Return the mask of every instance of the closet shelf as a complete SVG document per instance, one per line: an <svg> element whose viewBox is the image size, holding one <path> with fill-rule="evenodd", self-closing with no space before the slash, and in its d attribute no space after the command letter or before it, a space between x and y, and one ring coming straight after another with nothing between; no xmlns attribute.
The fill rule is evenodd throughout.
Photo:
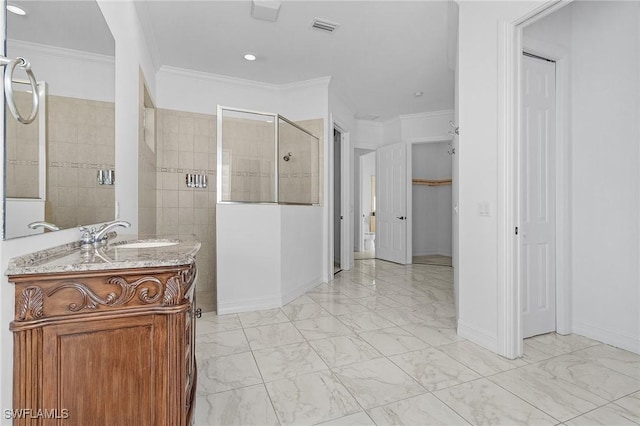
<svg viewBox="0 0 640 426"><path fill-rule="evenodd" d="M437 180L429 179L423 179L413 178L412 181L414 185L440 186L447 185L451 185L452 183L452 179L435 179Z"/></svg>

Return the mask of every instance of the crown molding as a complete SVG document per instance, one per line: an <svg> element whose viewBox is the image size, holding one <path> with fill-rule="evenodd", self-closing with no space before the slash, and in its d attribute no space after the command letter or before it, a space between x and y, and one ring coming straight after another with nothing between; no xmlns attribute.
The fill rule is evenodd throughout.
<svg viewBox="0 0 640 426"><path fill-rule="evenodd" d="M331 80L331 76L324 76L326 77L321 77L313 79L289 83L285 83L280 85L274 85L280 89L296 89L310 87L319 86L323 86L328 88Z"/></svg>
<svg viewBox="0 0 640 426"><path fill-rule="evenodd" d="M200 80L210 81L228 84L233 84L242 86L272 90L298 89L307 87L320 86L328 87L331 77L324 77L296 82L281 84L274 84L228 76L176 67L163 65L159 68L159 73L164 73L176 76Z"/></svg>
<svg viewBox="0 0 640 426"><path fill-rule="evenodd" d="M224 83L273 90L277 90L281 86L273 84L250 80L234 77L204 72L170 66L162 65L158 72L186 78Z"/></svg>
<svg viewBox="0 0 640 426"><path fill-rule="evenodd" d="M11 39L7 39L7 44L9 48L20 50L31 50L43 55L90 62L115 65L115 58L111 56L76 50L54 46Z"/></svg>

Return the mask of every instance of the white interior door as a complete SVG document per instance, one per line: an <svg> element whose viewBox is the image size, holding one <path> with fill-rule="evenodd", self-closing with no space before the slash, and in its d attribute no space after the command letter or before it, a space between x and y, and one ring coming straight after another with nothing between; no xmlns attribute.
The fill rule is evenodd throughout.
<svg viewBox="0 0 640 426"><path fill-rule="evenodd" d="M406 156L406 144L400 143L392 145L378 148L376 158L376 189L377 193L376 204L376 257L381 259L403 264L407 264L407 210L406 195L407 191Z"/></svg>
<svg viewBox="0 0 640 426"><path fill-rule="evenodd" d="M523 56L522 89L522 139L520 151L520 263L523 315L523 338L556 330L555 235L555 170L556 108L555 63L546 60Z"/></svg>

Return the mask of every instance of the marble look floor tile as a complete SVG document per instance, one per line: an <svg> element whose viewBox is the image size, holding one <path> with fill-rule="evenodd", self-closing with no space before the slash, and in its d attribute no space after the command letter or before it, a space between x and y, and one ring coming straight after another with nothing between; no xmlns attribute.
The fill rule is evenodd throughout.
<svg viewBox="0 0 640 426"><path fill-rule="evenodd" d="M623 408L628 412L633 414L632 420L639 424L640 424L640 391L633 394L622 398L621 398L614 402L617 406L618 405Z"/></svg>
<svg viewBox="0 0 640 426"><path fill-rule="evenodd" d="M242 328L237 330L225 331L223 332L198 335L196 341L196 356L199 358L204 358L228 355L238 353L249 351L250 348Z"/></svg>
<svg viewBox="0 0 640 426"><path fill-rule="evenodd" d="M474 425L508 426L553 425L559 423L553 418L493 383L484 378L475 381L466 383L434 392L434 395L470 423Z"/></svg>
<svg viewBox="0 0 640 426"><path fill-rule="evenodd" d="M233 330L242 328L242 325L237 314L223 315L219 316L214 313L205 313L196 322L196 335L218 332Z"/></svg>
<svg viewBox="0 0 640 426"><path fill-rule="evenodd" d="M310 341L310 344L329 367L338 367L369 360L382 357L382 355L370 345L355 335L342 336L326 339Z"/></svg>
<svg viewBox="0 0 640 426"><path fill-rule="evenodd" d="M285 322L288 322L289 320L281 309L277 308L273 309L250 312L246 312L238 314L243 327L246 328L273 324Z"/></svg>
<svg viewBox="0 0 640 426"><path fill-rule="evenodd" d="M294 322L294 324L307 340L316 340L352 334L354 332L333 316L329 316Z"/></svg>
<svg viewBox="0 0 640 426"><path fill-rule="evenodd" d="M454 296L453 292L451 288L447 289L440 288L432 286L429 287L423 286L419 289L422 295L432 302L450 303L454 303Z"/></svg>
<svg viewBox="0 0 640 426"><path fill-rule="evenodd" d="M353 299L355 299L376 296L376 290L375 286L365 286L359 285L356 287L350 287L342 289L341 290L342 293Z"/></svg>
<svg viewBox="0 0 640 426"><path fill-rule="evenodd" d="M230 426L236 426L258 425L263 426L280 425L264 385L258 385L196 398L195 417L195 424L199 426L217 426L221 425Z"/></svg>
<svg viewBox="0 0 640 426"><path fill-rule="evenodd" d="M523 353L522 360L528 363L534 363L542 361L551 358L555 356L539 350L532 346L528 341L530 339L525 339L523 345Z"/></svg>
<svg viewBox="0 0 640 426"><path fill-rule="evenodd" d="M389 357L389 359L417 381L429 391L433 391L480 378L481 376L437 349L433 348L428 348Z"/></svg>
<svg viewBox="0 0 640 426"><path fill-rule="evenodd" d="M425 316L417 310L410 307L403 306L401 307L385 309L377 311L380 315L392 322L396 325L401 326L413 323L419 323L425 320Z"/></svg>
<svg viewBox="0 0 640 426"><path fill-rule="evenodd" d="M354 300L345 295L340 292L336 288L335 292L331 293L319 292L321 293L307 293L312 300L316 303L325 302L352 302L352 304Z"/></svg>
<svg viewBox="0 0 640 426"><path fill-rule="evenodd" d="M640 419L638 410L634 412L612 403L596 409L566 422L567 426L624 426L637 426Z"/></svg>
<svg viewBox="0 0 640 426"><path fill-rule="evenodd" d="M287 323L282 323L249 328L245 328L244 330L252 350L262 349L294 343L301 342L305 340L304 338L292 323L286 322Z"/></svg>
<svg viewBox="0 0 640 426"><path fill-rule="evenodd" d="M640 355L603 344L592 347L575 352L574 355L581 357L633 378L640 381Z"/></svg>
<svg viewBox="0 0 640 426"><path fill-rule="evenodd" d="M360 407L344 386L338 381L330 371L321 371L316 373L307 374L293 378L271 382L266 385L277 415L282 425L310 425L325 421L342 417L360 411Z"/></svg>
<svg viewBox="0 0 640 426"><path fill-rule="evenodd" d="M372 419L364 412L360 410L360 412L326 422L321 423L317 426L376 426Z"/></svg>
<svg viewBox="0 0 640 426"><path fill-rule="evenodd" d="M299 375L329 369L326 365L309 345L308 343L296 343L294 344L259 350L253 352L260 371L265 382L284 379Z"/></svg>
<svg viewBox="0 0 640 426"><path fill-rule="evenodd" d="M292 321L296 321L314 318L318 318L323 316L327 316L331 315L331 314L315 302L311 301L312 303L299 304L291 305L287 305L281 308L287 317Z"/></svg>
<svg viewBox="0 0 640 426"><path fill-rule="evenodd" d="M511 360L502 357L475 344L468 341L461 341L440 346L438 348L445 353L483 376L490 375L522 366L527 365L527 363L521 359Z"/></svg>
<svg viewBox="0 0 640 426"><path fill-rule="evenodd" d="M362 305L357 303L354 299L348 298L350 299L336 299L329 301L320 301L317 303L329 312L334 315L339 315L356 313L360 312L367 311L367 308Z"/></svg>
<svg viewBox="0 0 640 426"><path fill-rule="evenodd" d="M402 306L402 304L384 296L374 295L376 296L365 297L357 299L356 302L362 305L371 310L377 310L389 308Z"/></svg>
<svg viewBox="0 0 640 426"><path fill-rule="evenodd" d="M215 393L239 388L262 383L262 378L259 372L251 352L245 352L238 354L230 355L213 358L208 358L197 360L198 366L198 379L197 394L201 395Z"/></svg>
<svg viewBox="0 0 640 426"><path fill-rule="evenodd" d="M592 340L575 334L565 335L561 335L554 333L550 333L541 335L525 339L525 342L529 344L533 349L556 356L583 349L591 346L598 345L598 342Z"/></svg>
<svg viewBox="0 0 640 426"><path fill-rule="evenodd" d="M427 348L429 345L416 337L407 331L399 327L393 327L384 329L369 331L358 334L359 336L370 344L385 356L395 355L416 350Z"/></svg>
<svg viewBox="0 0 640 426"><path fill-rule="evenodd" d="M287 304L287 305L284 306L292 306L304 304L311 304L316 303L306 294L301 296L300 296Z"/></svg>
<svg viewBox="0 0 640 426"><path fill-rule="evenodd" d="M392 322L379 315L374 312L368 311L359 313L340 315L336 317L346 325L357 333L372 330L393 327L394 325Z"/></svg>
<svg viewBox="0 0 640 426"><path fill-rule="evenodd" d="M565 421L594 409L607 403L608 401L580 387L553 376L552 374L534 365L530 365L490 377L491 381L499 385L548 414L561 421Z"/></svg>
<svg viewBox="0 0 640 426"><path fill-rule="evenodd" d="M408 324L401 327L423 341L432 346L438 346L464 340L462 337L458 336L455 328L450 328L434 327L423 324Z"/></svg>
<svg viewBox="0 0 640 426"><path fill-rule="evenodd" d="M423 295L415 295L391 294L386 297L399 303L403 306L411 307L412 306L431 303L431 302L435 301Z"/></svg>
<svg viewBox="0 0 640 426"><path fill-rule="evenodd" d="M431 394L425 394L410 398L369 410L369 414L377 426L396 425L470 425L464 419Z"/></svg>
<svg viewBox="0 0 640 426"><path fill-rule="evenodd" d="M385 357L369 361L335 369L334 371L340 380L358 401L363 408L367 409L393 402L412 396L426 393L425 389Z"/></svg>
<svg viewBox="0 0 640 426"><path fill-rule="evenodd" d="M542 369L561 379L583 388L607 400L612 401L620 398L633 392L640 390L640 381L612 370L601 365L577 356L569 354L560 356L535 364L537 367Z"/></svg>

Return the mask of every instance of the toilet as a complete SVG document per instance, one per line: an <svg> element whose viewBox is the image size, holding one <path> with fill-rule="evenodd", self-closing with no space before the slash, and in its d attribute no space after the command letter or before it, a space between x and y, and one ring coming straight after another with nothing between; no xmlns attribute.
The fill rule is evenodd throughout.
<svg viewBox="0 0 640 426"><path fill-rule="evenodd" d="M365 232L364 235L364 250L366 251L370 251L375 249L375 246L374 242L375 238L375 233L371 232Z"/></svg>

